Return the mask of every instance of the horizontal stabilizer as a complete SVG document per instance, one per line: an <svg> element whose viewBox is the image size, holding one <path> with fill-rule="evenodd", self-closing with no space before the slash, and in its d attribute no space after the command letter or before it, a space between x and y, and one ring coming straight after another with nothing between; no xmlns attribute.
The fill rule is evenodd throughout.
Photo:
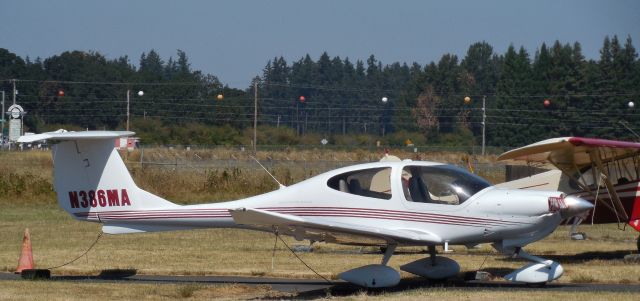
<svg viewBox="0 0 640 301"><path fill-rule="evenodd" d="M39 134L27 135L19 137L17 142L22 143L29 143L37 141L48 140L56 140L60 141L69 140L90 140L113 139L124 137L131 136L135 134L134 132L126 131L95 131L73 132L68 132L61 130L53 132L48 132Z"/></svg>

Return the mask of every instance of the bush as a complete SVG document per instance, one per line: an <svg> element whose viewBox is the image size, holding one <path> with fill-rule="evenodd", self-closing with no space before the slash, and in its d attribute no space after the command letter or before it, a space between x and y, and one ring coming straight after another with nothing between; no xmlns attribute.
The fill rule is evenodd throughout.
<svg viewBox="0 0 640 301"><path fill-rule="evenodd" d="M294 129L284 126L280 127L264 126L258 126L256 132L258 143L258 145L296 145L300 144L300 137L296 133ZM253 128L246 128L243 134L243 140L245 145L252 145L253 135Z"/></svg>
<svg viewBox="0 0 640 301"><path fill-rule="evenodd" d="M437 143L444 146L466 146L470 147L475 144L475 140L472 132L468 128L462 127L457 127L453 133L442 134L437 137Z"/></svg>
<svg viewBox="0 0 640 301"><path fill-rule="evenodd" d="M412 141L414 145L419 146L427 144L427 139L422 133L418 132L411 132L404 130L403 130L387 135L384 140L386 145L394 147L403 147L407 145L405 143L407 139Z"/></svg>

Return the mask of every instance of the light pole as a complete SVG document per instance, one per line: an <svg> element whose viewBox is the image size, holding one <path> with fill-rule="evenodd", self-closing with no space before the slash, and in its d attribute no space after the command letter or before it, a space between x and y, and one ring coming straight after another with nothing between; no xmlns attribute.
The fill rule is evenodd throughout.
<svg viewBox="0 0 640 301"><path fill-rule="evenodd" d="M254 155L257 154L257 110L258 90L258 84L257 80L254 84L254 119L253 140L253 145Z"/></svg>

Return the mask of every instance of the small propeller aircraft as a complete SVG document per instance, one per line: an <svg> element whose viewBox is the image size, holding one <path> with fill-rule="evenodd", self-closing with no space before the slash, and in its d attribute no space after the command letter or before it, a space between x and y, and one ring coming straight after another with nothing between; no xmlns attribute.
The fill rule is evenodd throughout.
<svg viewBox="0 0 640 301"><path fill-rule="evenodd" d="M507 183L503 187L533 189L537 187L547 187L551 183L561 191L584 199L594 204L593 210L573 218L570 236L575 239L584 239L584 234L576 231L578 225L584 220L593 224L606 223L625 223L640 232L640 143L590 138L572 137L546 139L545 140L503 153L499 156L498 160L523 161L530 165L540 165L551 164L557 168L561 173L548 172L535 176L525 178ZM640 252L640 234L636 244Z"/></svg>
<svg viewBox="0 0 640 301"><path fill-rule="evenodd" d="M263 231L321 242L361 246L375 246L386 248L381 263L363 266L341 273L338 278L365 287L390 287L400 282L400 273L387 265L397 246L427 246L430 256L401 266L401 270L432 279L441 279L455 276L461 269L456 261L436 255L436 246L461 245L471 246L489 242L502 253L533 262L505 276L507 280L526 283L545 283L556 279L564 273L559 263L528 254L522 248L549 235L562 220L582 213L593 207L590 203L576 196L565 197L561 192L496 189L483 179L458 167L432 162L390 161L361 164L334 170L268 193L235 201L193 205L177 205L137 187L114 146L114 139L133 135L133 132L103 131L55 132L22 136L18 142L50 141L53 145L54 185L60 206L77 220L103 223L103 233L116 234L208 228L240 228Z"/></svg>

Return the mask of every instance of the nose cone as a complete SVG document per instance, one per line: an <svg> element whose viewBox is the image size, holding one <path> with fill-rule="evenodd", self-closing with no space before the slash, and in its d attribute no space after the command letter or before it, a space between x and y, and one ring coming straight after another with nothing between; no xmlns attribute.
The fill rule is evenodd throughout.
<svg viewBox="0 0 640 301"><path fill-rule="evenodd" d="M560 210L561 216L564 219L576 216L581 214L593 208L593 204L581 198L574 196L568 196L564 198L564 202L566 206Z"/></svg>

